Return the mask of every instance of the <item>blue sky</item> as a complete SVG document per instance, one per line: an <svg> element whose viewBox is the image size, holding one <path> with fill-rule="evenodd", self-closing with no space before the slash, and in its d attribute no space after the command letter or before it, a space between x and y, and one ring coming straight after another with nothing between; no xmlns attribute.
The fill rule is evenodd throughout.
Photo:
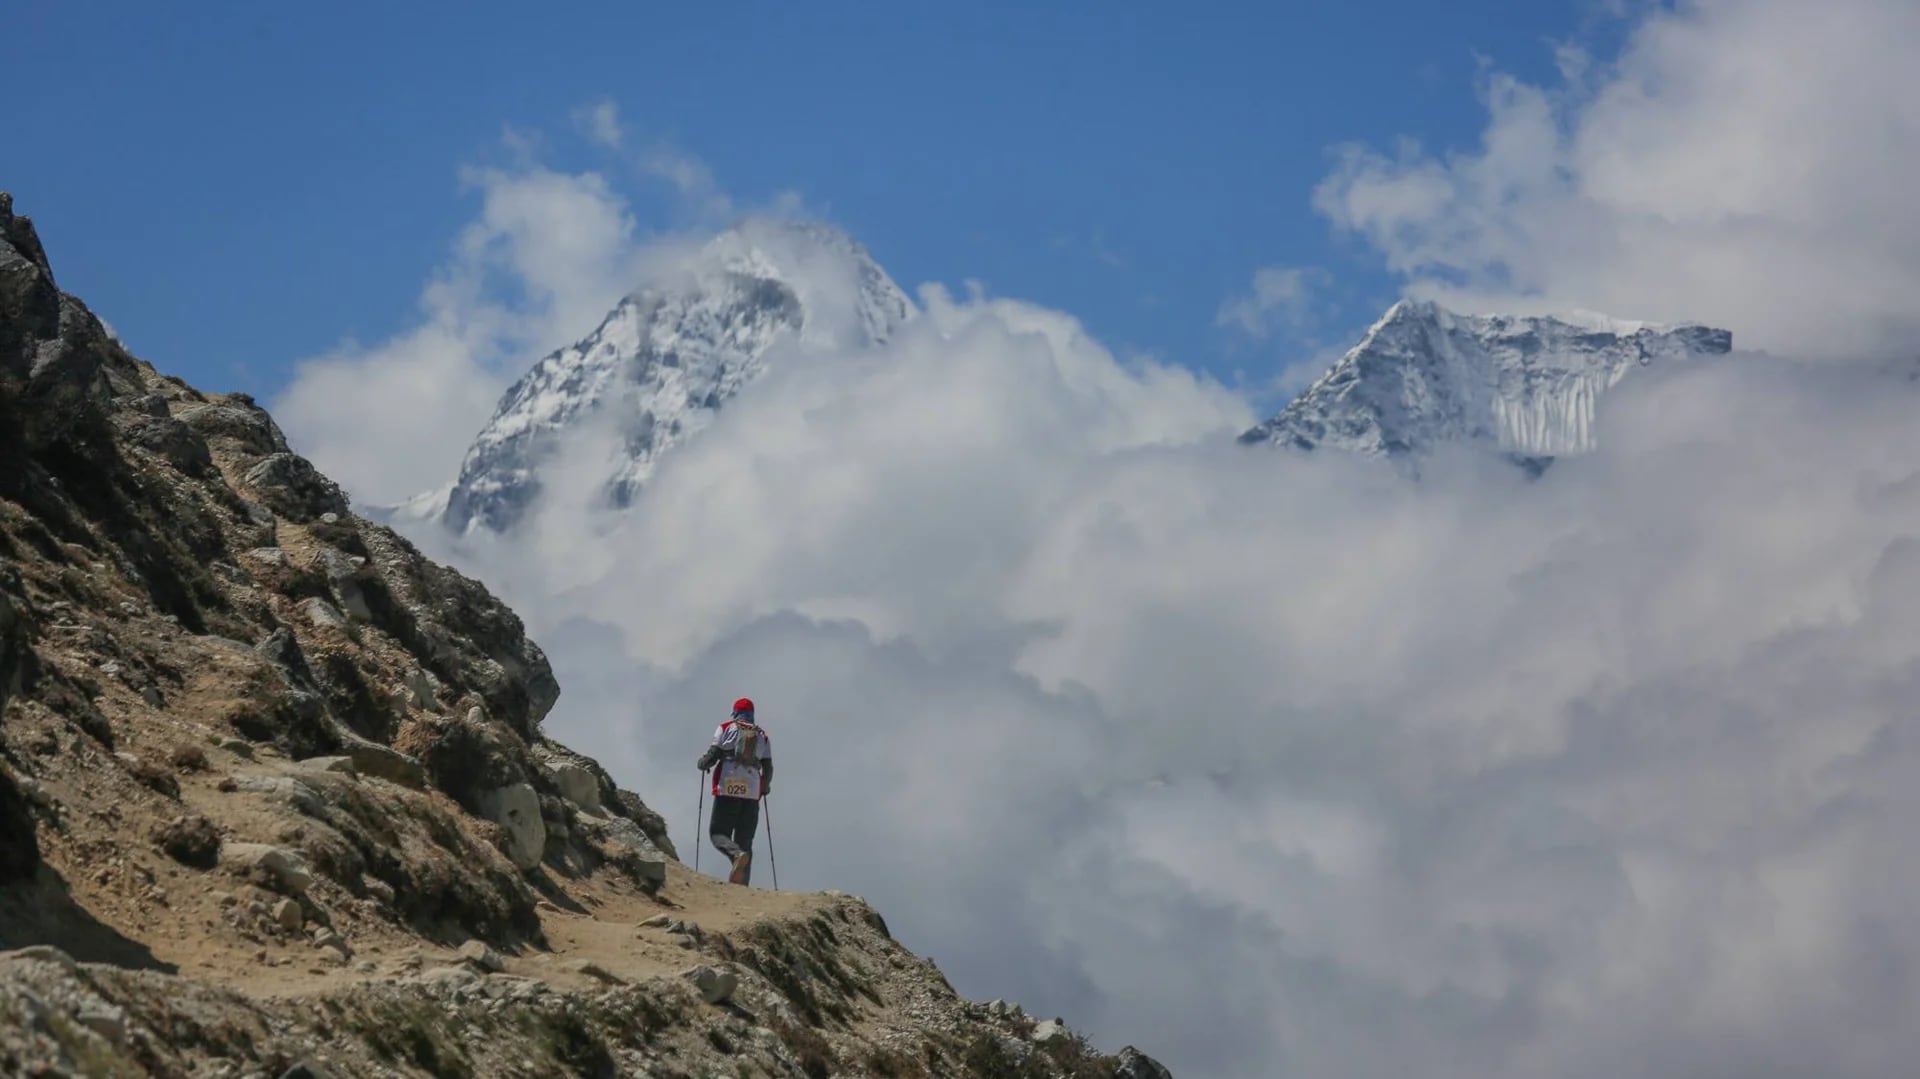
<svg viewBox="0 0 1920 1079"><path fill-rule="evenodd" d="M684 225L685 206L580 135L568 118L591 101L614 101L630 136L669 145L707 164L720 187L746 206L788 190L865 242L903 284L967 281L1075 313L1116 350L1142 350L1255 384L1369 321L1398 291L1375 252L1336 233L1309 205L1337 144L1418 137L1429 152L1474 148L1487 121L1475 80L1487 63L1530 80L1551 77L1554 42L1612 32L1591 2L1240 4L877 4L577 5L562 13L508 5L198 5L187 18L151 5L84 5L29 0L13 5L0 46L0 90L12 104L0 181L42 228L63 286L88 300L142 355L206 388L276 393L296 361L349 340L385 339L415 317L417 296L480 201L458 181L462 167L500 159L505 130L537 138L543 163L560 170L600 169L629 198L643 230ZM1323 268L1313 320L1259 342L1215 324L1220 304L1267 264Z"/></svg>

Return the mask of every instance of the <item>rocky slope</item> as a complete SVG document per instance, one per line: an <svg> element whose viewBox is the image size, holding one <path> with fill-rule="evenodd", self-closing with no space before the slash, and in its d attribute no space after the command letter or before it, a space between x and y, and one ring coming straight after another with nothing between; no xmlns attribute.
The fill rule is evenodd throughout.
<svg viewBox="0 0 1920 1079"><path fill-rule="evenodd" d="M959 1000L935 970L891 941L880 917L855 898L728 888L681 867L659 816L592 762L545 738L539 724L560 693L545 658L513 614L477 583L427 560L393 531L355 515L340 490L289 448L270 417L245 397L203 394L128 355L80 301L59 291L32 225L0 193L0 950L0 1025L0 1075L1158 1076L1165 1072L1137 1052L1101 1057L1063 1027Z"/></svg>
<svg viewBox="0 0 1920 1079"><path fill-rule="evenodd" d="M1575 454L1592 449L1597 404L1608 390L1638 367L1730 352L1731 333L1698 325L1655 326L1594 317L1574 320L1546 317L1464 316L1428 303L1404 301L1393 306L1342 359L1276 416L1244 434L1240 441L1309 450L1326 447L1375 456L1413 455L1443 443L1475 442L1530 459Z"/></svg>
<svg viewBox="0 0 1920 1079"><path fill-rule="evenodd" d="M542 359L504 395L492 419L471 444L457 479L449 488L421 496L399 510L404 519L437 519L455 532L510 530L543 488L543 475L569 439L580 439L591 484L607 504L624 507L651 474L658 457L699 432L732 397L763 375L779 349L861 349L884 341L915 310L905 295L862 247L840 231L818 224L755 219L743 222L712 240L676 278L626 296L589 336ZM584 448L595 437L607 444Z"/></svg>

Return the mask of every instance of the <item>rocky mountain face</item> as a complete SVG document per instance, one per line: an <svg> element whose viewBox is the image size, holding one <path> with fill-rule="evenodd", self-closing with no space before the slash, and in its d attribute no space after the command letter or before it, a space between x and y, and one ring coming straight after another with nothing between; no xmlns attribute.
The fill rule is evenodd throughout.
<svg viewBox="0 0 1920 1079"><path fill-rule="evenodd" d="M781 350L862 349L882 342L915 311L907 297L861 246L836 229L817 224L751 219L718 236L676 279L628 295L587 338L545 357L507 391L491 421L472 444L452 487L416 498L400 511L407 519L436 518L456 532L510 530L543 488L542 471L571 437L600 436L607 447L591 459L592 479L606 504L624 507L650 475L660 455L704 429L727 401L761 376Z"/></svg>
<svg viewBox="0 0 1920 1079"><path fill-rule="evenodd" d="M1137 1052L1102 1057L1061 1025L960 1000L933 967L891 941L879 916L856 898L729 888L680 866L662 819L597 765L541 733L560 687L517 617L477 582L427 560L395 532L355 514L341 490L289 447L271 417L243 396L204 394L128 355L80 301L60 291L32 226L0 193L0 950L0 1030L0 1075L217 1076L883 1075L1164 1076Z"/></svg>
<svg viewBox="0 0 1920 1079"><path fill-rule="evenodd" d="M1593 448L1596 410L1606 392L1639 367L1730 352L1731 333L1698 325L1657 326L1606 319L1458 315L1430 303L1404 301L1391 308L1341 360L1273 418L1245 433L1240 441L1309 450L1326 447L1373 456L1403 457L1449 442L1480 443L1528 459L1583 453Z"/></svg>

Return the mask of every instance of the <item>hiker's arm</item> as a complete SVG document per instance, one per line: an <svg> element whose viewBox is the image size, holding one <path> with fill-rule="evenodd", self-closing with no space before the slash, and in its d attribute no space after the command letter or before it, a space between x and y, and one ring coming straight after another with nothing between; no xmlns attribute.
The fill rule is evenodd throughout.
<svg viewBox="0 0 1920 1079"><path fill-rule="evenodd" d="M774 772L774 766L771 757L761 758L760 765L762 784L762 796L770 793L770 787Z"/></svg>
<svg viewBox="0 0 1920 1079"><path fill-rule="evenodd" d="M697 763L698 770L703 773L710 771L718 762L722 755L721 747L716 744L708 747Z"/></svg>

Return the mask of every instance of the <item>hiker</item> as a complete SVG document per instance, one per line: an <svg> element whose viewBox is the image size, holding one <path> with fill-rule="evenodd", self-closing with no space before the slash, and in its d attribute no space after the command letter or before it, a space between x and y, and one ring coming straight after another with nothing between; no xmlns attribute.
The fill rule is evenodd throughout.
<svg viewBox="0 0 1920 1079"><path fill-rule="evenodd" d="M765 732L754 723L754 703L745 697L734 703L731 718L719 726L709 747L696 764L702 774L712 770L713 808L709 825L710 841L731 862L730 883L745 885L750 882L752 846L759 822L759 800L769 794L773 771L770 744Z"/></svg>

